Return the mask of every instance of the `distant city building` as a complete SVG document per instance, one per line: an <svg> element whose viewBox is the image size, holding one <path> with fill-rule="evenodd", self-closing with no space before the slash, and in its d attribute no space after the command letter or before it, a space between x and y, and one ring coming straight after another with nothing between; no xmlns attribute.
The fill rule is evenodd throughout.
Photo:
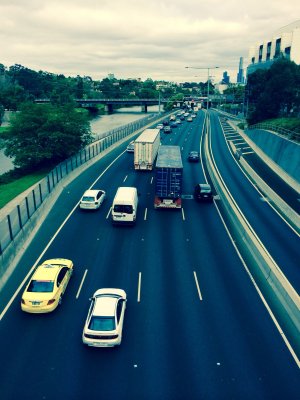
<svg viewBox="0 0 300 400"><path fill-rule="evenodd" d="M300 65L300 20L298 20L286 26L281 28L268 38L261 41L250 47L248 60L249 64L247 68L247 76L260 68L269 68L275 60L282 56Z"/></svg>
<svg viewBox="0 0 300 400"><path fill-rule="evenodd" d="M228 85L230 82L230 77L227 72L228 71L224 71L223 73L223 77L221 83L222 84Z"/></svg>
<svg viewBox="0 0 300 400"><path fill-rule="evenodd" d="M240 57L239 66L239 68L237 76L237 83L240 84L244 84L245 82L244 74L243 63L243 57Z"/></svg>
<svg viewBox="0 0 300 400"><path fill-rule="evenodd" d="M110 80L114 80L115 79L115 75L113 73L109 73L108 75L108 79Z"/></svg>

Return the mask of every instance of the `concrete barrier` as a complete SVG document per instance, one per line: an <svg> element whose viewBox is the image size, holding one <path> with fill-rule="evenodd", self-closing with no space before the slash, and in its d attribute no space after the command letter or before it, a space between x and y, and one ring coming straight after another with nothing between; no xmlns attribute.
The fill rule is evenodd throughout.
<svg viewBox="0 0 300 400"><path fill-rule="evenodd" d="M238 246L246 255L246 257L249 261L250 271L262 277L261 284L264 286L263 291L271 289L275 296L277 304L280 304L288 315L297 335L300 335L300 299L297 293L265 248L255 233L250 225L241 212L230 193L229 193L215 164L210 151L208 134L206 134L204 146L208 170L213 183L219 195Z"/></svg>

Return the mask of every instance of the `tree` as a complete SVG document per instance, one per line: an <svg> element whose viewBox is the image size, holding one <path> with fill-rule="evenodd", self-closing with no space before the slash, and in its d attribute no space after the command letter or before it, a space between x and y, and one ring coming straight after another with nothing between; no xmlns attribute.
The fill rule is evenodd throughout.
<svg viewBox="0 0 300 400"><path fill-rule="evenodd" d="M39 105L30 103L25 103L12 121L11 127L3 134L3 141L1 147L5 149L5 155L14 159L14 165L22 169L32 169L38 167L51 166L56 164L78 152L79 150L91 141L91 137L90 126L87 117L70 106Z"/></svg>
<svg viewBox="0 0 300 400"><path fill-rule="evenodd" d="M267 70L260 69L249 75L246 90L248 97L249 106L248 123L253 124L265 120L280 117L290 116L294 113L298 113L300 109L300 67L295 63L283 58L280 58Z"/></svg>

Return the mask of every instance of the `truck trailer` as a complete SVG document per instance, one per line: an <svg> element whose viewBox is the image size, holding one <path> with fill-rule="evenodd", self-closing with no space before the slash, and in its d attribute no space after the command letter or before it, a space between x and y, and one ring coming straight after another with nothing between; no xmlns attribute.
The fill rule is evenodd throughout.
<svg viewBox="0 0 300 400"><path fill-rule="evenodd" d="M155 160L160 144L160 129L147 129L134 141L134 166L135 170L152 170L154 165Z"/></svg>
<svg viewBox="0 0 300 400"><path fill-rule="evenodd" d="M183 167L180 148L179 146L174 146L162 145L159 149L155 169L155 193L154 206L156 209L161 208L172 208L179 209L182 205L182 189Z"/></svg>

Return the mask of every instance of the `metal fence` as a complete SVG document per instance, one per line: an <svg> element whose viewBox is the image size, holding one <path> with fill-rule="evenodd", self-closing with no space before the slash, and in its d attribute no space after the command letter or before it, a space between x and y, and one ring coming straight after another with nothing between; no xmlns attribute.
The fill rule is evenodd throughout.
<svg viewBox="0 0 300 400"><path fill-rule="evenodd" d="M292 140L299 143L300 141L300 133L286 129L276 125L268 123L258 123L247 127L247 129L253 130L254 129L270 130L290 140Z"/></svg>
<svg viewBox="0 0 300 400"><path fill-rule="evenodd" d="M81 151L58 165L42 180L38 183L26 197L7 215L0 222L0 256L5 250L14 240L18 234L23 228L25 224L29 222L32 216L55 188L58 183L74 170L80 166L93 158L117 142L131 134L161 117L158 113L141 119L121 127L117 128L105 133L105 137L96 136L94 142L87 146Z"/></svg>

